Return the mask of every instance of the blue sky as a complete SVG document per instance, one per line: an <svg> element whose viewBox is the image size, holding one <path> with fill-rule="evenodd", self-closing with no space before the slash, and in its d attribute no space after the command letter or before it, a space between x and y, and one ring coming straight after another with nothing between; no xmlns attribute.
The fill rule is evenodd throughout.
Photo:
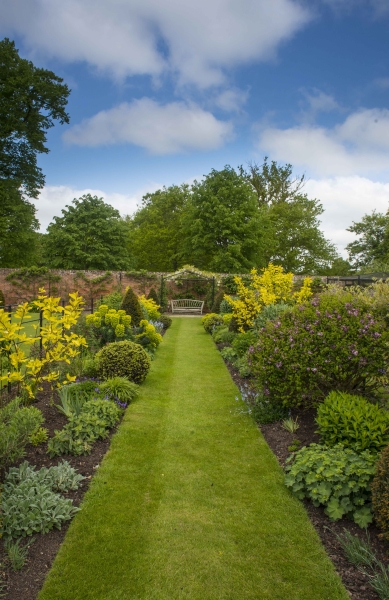
<svg viewBox="0 0 389 600"><path fill-rule="evenodd" d="M53 127L48 136L49 154L38 160L46 176L46 185L36 205L43 230L68 202L88 191L104 197L123 214L131 214L144 193L166 185L199 179L211 169L261 160L265 155L280 162L291 162L296 174L306 173L306 193L321 200L326 211L321 219L324 232L342 249L354 237L344 229L374 208L385 212L389 206L389 0L116 0L14 0L0 6L0 35L14 39L21 55L63 77L72 90L69 102L70 125Z"/></svg>

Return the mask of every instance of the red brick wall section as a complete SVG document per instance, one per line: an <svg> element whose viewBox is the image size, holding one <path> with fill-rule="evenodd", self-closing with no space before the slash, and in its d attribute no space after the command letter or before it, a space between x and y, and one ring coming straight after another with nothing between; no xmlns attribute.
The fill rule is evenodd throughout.
<svg viewBox="0 0 389 600"><path fill-rule="evenodd" d="M153 278L137 278L126 276L125 272L112 272L110 277L98 284L93 280L105 275L106 271L82 271L50 270L52 274L60 277L59 282L50 282L47 277L43 277L39 282L17 282L7 281L6 277L16 269L0 269L0 288L4 293L6 305L33 300L37 297L39 287L44 286L47 292L56 297L60 296L62 300L67 300L68 294L77 291L82 295L88 305L91 297L99 300L101 296L114 291L120 291L124 292L127 286L131 286L137 294L148 293L152 287L159 290L162 273L156 273Z"/></svg>

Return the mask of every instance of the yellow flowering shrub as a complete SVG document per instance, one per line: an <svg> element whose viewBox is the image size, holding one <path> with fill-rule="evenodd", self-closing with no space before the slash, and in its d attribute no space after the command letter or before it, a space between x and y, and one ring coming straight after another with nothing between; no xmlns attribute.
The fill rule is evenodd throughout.
<svg viewBox="0 0 389 600"><path fill-rule="evenodd" d="M81 347L87 345L85 338L70 331L77 322L82 311L83 299L77 292L69 295L69 302L64 308L60 304L60 298L48 297L43 287L39 292L38 298L33 304L42 311L43 324L38 336L33 337L26 335L26 323L31 317L30 313L31 307L26 303L19 305L12 316L0 308L0 356L6 356L9 361L9 369L6 374L2 373L0 377L1 386L17 383L20 389L25 391L30 398L34 398L37 390L42 389L42 383L46 381L58 387L76 379L67 374L65 381L59 382L60 373L58 369L49 368L60 363L69 363L81 352ZM42 343L42 355L38 358L30 358L23 347L30 346L41 339Z"/></svg>
<svg viewBox="0 0 389 600"><path fill-rule="evenodd" d="M95 313L91 314L86 317L86 321L87 325L96 327L100 331L101 339L100 341L102 345L108 342L116 341L117 338L120 339L131 335L131 315L126 314L125 310L119 309L121 310L110 309L106 304L101 304Z"/></svg>
<svg viewBox="0 0 389 600"><path fill-rule="evenodd" d="M310 299L313 294L312 289L312 278L310 277L305 277L301 289L297 292L293 294L293 299L298 303L296 304L301 304L305 302Z"/></svg>
<svg viewBox="0 0 389 600"><path fill-rule="evenodd" d="M140 321L140 327L144 330L139 334L135 337L141 342L146 338L148 339L148 343L144 345L152 347L150 349L156 349L162 341L162 336L156 330L153 324L149 323L146 319Z"/></svg>
<svg viewBox="0 0 389 600"><path fill-rule="evenodd" d="M263 306L267 306L278 302L291 300L292 296L293 274L284 272L282 267L270 263L267 268L262 270L262 274L260 276L255 268L251 272L252 279L249 286L245 286L241 278L237 276L234 278L237 288L238 298L234 299L226 294L225 298L233 307L233 315L237 322L239 331L243 332L254 325L254 321L259 314Z"/></svg>
<svg viewBox="0 0 389 600"><path fill-rule="evenodd" d="M146 295L142 295L138 297L139 303L140 301L141 306L145 308L148 314L150 320L154 321L158 321L161 315L160 312L160 307L153 299L149 299L144 296Z"/></svg>

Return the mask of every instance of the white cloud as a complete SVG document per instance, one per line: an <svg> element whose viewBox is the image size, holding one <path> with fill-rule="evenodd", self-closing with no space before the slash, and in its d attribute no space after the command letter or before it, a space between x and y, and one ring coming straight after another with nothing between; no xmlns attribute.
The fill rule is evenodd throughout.
<svg viewBox="0 0 389 600"><path fill-rule="evenodd" d="M249 93L236 88L231 88L233 89L226 90L222 92L215 98L214 102L216 106L227 112L238 112L238 113L242 111L242 107L246 102L248 98Z"/></svg>
<svg viewBox="0 0 389 600"><path fill-rule="evenodd" d="M386 212L389 208L389 184L374 181L362 177L355 176L351 177L342 177L308 180L304 189L310 198L316 198L322 202L325 211L321 217L322 224L321 228L324 232L326 237L334 242L338 247L343 256L348 257L344 249L347 244L356 239L354 234L345 230L354 222L359 222L364 214L370 213L375 209L379 212Z"/></svg>
<svg viewBox="0 0 389 600"><path fill-rule="evenodd" d="M320 112L329 112L340 109L340 105L336 102L333 96L327 94L319 90L315 89L314 93L310 94L306 93L305 95L309 106L309 112L314 115Z"/></svg>
<svg viewBox="0 0 389 600"><path fill-rule="evenodd" d="M294 0L192 0L126 0L60 0L13 0L2 4L1 11L0 32L4 35L15 33L22 37L28 49L39 55L58 58L67 62L84 61L116 78L146 74L157 76L169 71L177 74L181 83L193 83L202 87L221 83L224 78L224 69L253 61L266 60L273 56L280 43L288 39L306 24L311 18L310 12Z"/></svg>
<svg viewBox="0 0 389 600"><path fill-rule="evenodd" d="M162 187L161 184L150 182L147 186L136 191L131 195L116 193L107 193L98 189L78 189L67 186L45 186L38 199L34 201L37 211L37 216L41 225L40 230L44 232L54 216L62 216L61 210L71 203L74 198L79 198L85 194L89 194L97 196L118 210L122 216L133 213L136 209L142 198L147 192L153 192Z"/></svg>
<svg viewBox="0 0 389 600"><path fill-rule="evenodd" d="M344 122L332 128L305 125L284 129L280 129L273 127L265 127L260 131L258 145L261 150L266 152L276 160L291 162L294 166L308 169L310 173L328 176L345 175L362 175L387 172L389 165L389 109L369 109L359 111L348 116Z"/></svg>
<svg viewBox="0 0 389 600"><path fill-rule="evenodd" d="M210 150L220 147L232 134L232 125L227 122L217 120L210 112L205 111L196 105L178 102L162 105L148 98L143 98L129 103L123 103L116 107L106 111L102 111L67 130L63 137L67 142L83 146L97 146L106 144L129 143L142 147L155 154L161 155L182 152L190 150Z"/></svg>

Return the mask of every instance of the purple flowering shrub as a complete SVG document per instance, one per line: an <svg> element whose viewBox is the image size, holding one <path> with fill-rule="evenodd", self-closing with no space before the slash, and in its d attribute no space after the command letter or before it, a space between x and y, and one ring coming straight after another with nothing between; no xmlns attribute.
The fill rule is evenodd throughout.
<svg viewBox="0 0 389 600"><path fill-rule="evenodd" d="M328 294L322 296L282 314L259 331L258 341L249 351L251 368L261 387L270 400L282 403L287 406L311 405L324 399L329 392L333 390L364 395L374 394L378 378L385 374L389 357L388 346L388 333L382 320L373 316L367 304L356 299Z"/></svg>

